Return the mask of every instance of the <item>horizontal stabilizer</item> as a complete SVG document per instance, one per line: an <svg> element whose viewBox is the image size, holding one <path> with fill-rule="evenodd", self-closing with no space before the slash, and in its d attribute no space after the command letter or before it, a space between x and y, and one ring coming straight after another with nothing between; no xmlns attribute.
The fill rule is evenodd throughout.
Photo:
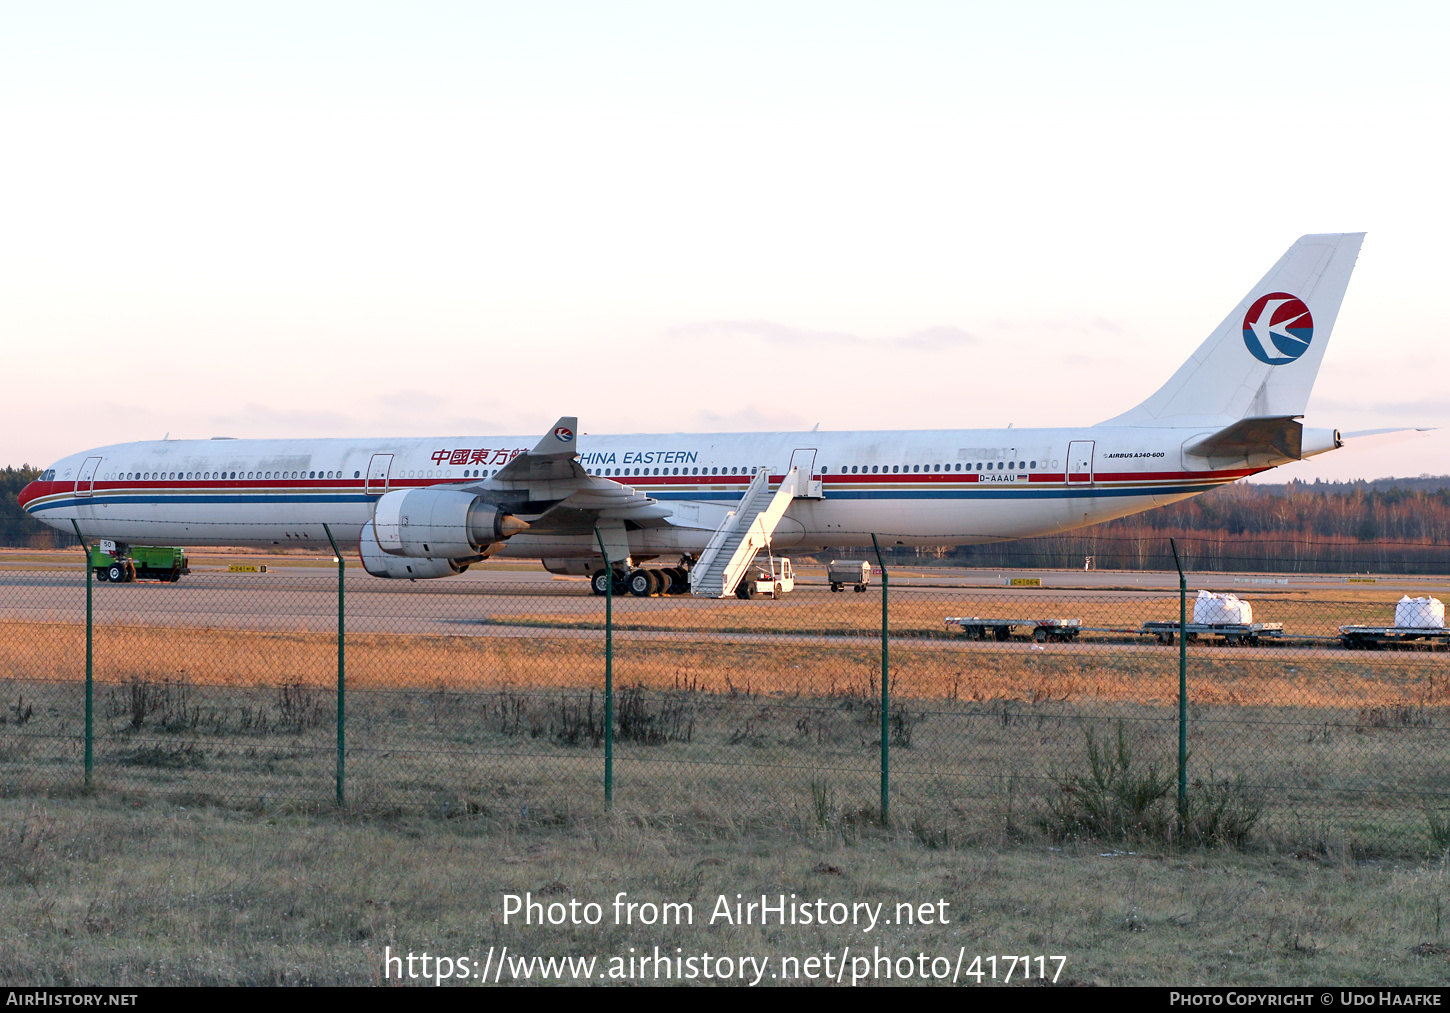
<svg viewBox="0 0 1450 1013"><path fill-rule="evenodd" d="M1187 453L1200 457L1222 459L1244 459L1264 455L1275 456L1298 461L1302 456L1303 427L1296 416L1264 416L1243 419L1187 447Z"/></svg>
<svg viewBox="0 0 1450 1013"><path fill-rule="evenodd" d="M1345 442L1367 440L1373 439L1375 443L1382 442L1390 442L1413 437L1421 437L1436 430L1432 427L1427 428L1388 428L1347 432L1342 434L1342 438Z"/></svg>

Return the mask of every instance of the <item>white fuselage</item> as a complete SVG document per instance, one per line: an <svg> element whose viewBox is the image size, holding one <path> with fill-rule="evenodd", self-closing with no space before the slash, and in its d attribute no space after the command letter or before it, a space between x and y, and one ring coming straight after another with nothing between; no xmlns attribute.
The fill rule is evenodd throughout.
<svg viewBox="0 0 1450 1013"><path fill-rule="evenodd" d="M700 551L748 486L752 468L764 466L777 478L796 466L821 482L821 498L795 500L775 532L774 547L805 551L824 546L869 545L873 534L885 545L948 546L1005 540L1072 529L1170 503L1264 469L1260 462L1207 462L1182 450L1215 429L1101 425L1093 428L579 436L579 464L592 475L614 479L654 498L671 511L669 523L630 531L630 548L639 558ZM327 546L326 524L340 543L355 544L384 492L414 488L460 488L488 498L490 476L536 442L532 437L452 437L416 439L215 440L138 442L97 448L61 459L23 493L22 507L49 525L86 536L142 545ZM589 536L524 533L509 539L501 555L566 559L598 555Z"/></svg>

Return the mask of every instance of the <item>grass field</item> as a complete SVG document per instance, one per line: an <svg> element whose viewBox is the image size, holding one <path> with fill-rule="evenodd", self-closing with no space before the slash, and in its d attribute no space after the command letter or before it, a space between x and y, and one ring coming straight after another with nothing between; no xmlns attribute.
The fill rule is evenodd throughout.
<svg viewBox="0 0 1450 1013"><path fill-rule="evenodd" d="M760 957L773 972L783 958L879 947L890 955L1063 955L1059 984L1445 985L1450 976L1450 868L1444 858L1395 861L1357 858L1340 844L1312 850L1265 841L1246 852L1109 847L1087 842L1058 845L993 838L953 847L934 846L912 833L802 819L766 824L723 810L662 824L624 805L612 816L561 821L315 815L283 807L244 811L105 795L96 798L0 800L0 981L7 985L300 984L382 984L384 951L468 955L481 964L490 947L508 946L515 956L595 956L603 974L611 957L652 951ZM948 923L929 926L734 927L704 923L717 897L783 893L835 903L947 903ZM523 927L503 924L503 894L527 892L549 901L610 902L620 890L637 902L694 902L696 925Z"/></svg>
<svg viewBox="0 0 1450 1013"><path fill-rule="evenodd" d="M550 633L536 612L540 635L499 637L359 633L348 637L347 792L358 805L495 814L532 809L572 817L602 810L603 644L562 621ZM847 807L874 807L880 734L878 646L864 637L730 637L681 623L666 631L617 634L616 798L662 815L750 803L764 818L777 819L813 784L828 787ZM1440 653L1194 647L1189 680L1190 777L1209 784L1242 781L1267 799L1263 828L1316 841L1338 835L1363 852L1412 853L1425 815L1450 792L1446 744L1450 690ZM1177 650L1158 647L984 644L922 636L893 643L890 730L895 812L951 840L989 835L1004 806L1039 806L1086 764L1087 734L1107 737L1122 727L1140 769L1176 770ZM107 790L242 803L332 799L336 773L335 641L327 634L120 626L96 631L96 779ZM0 650L0 783L30 790L65 789L78 783L84 705L74 659L83 653L83 630L73 624L10 624ZM679 613L656 607L653 625Z"/></svg>

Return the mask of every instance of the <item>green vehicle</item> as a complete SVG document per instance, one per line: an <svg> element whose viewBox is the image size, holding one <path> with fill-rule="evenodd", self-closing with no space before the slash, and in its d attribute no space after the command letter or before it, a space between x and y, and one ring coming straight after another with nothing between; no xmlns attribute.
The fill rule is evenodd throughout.
<svg viewBox="0 0 1450 1013"><path fill-rule="evenodd" d="M184 549L176 547L129 546L104 539L100 544L91 549L90 562L98 580L120 583L134 582L138 580L175 582L190 571Z"/></svg>

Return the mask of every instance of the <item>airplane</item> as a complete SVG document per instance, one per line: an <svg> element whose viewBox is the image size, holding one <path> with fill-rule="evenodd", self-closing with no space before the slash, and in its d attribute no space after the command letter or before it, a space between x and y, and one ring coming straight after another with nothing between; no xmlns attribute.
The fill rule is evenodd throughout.
<svg viewBox="0 0 1450 1013"><path fill-rule="evenodd" d="M1265 470L1339 449L1345 439L1336 429L1304 428L1301 420L1365 234L1307 234L1295 242L1161 388L1136 407L1086 428L581 435L576 417L562 417L541 437L497 436L379 439L173 439L102 446L63 457L23 490L19 502L33 516L58 529L128 545L329 547L328 535L359 552L365 570L376 577L413 580L455 575L492 556L540 559L550 572L591 576L595 594L619 587L636 594L696 592L723 597L761 546L793 552L872 545L945 547L1001 541L1065 531L1169 504ZM662 570L639 564L673 556L681 565Z"/></svg>

